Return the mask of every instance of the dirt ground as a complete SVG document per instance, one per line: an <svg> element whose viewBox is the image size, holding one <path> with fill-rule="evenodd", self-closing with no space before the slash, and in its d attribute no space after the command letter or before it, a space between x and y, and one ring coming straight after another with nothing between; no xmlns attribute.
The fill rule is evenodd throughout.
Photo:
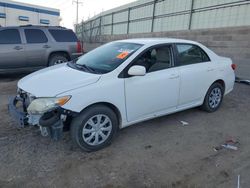
<svg viewBox="0 0 250 188"><path fill-rule="evenodd" d="M250 187L250 89L249 85L235 84L235 90L225 98L220 110L214 113L208 113L201 111L197 108L159 118L132 126L121 130L114 142L110 147L94 153L86 153L75 147L71 141L67 132L62 141L54 142L47 138L41 137L35 128L17 129L8 114L7 110L8 96L16 94L16 83L20 76L1 76L0 81L0 187L29 187L33 188L48 187L102 187L106 188L119 187L157 187L190 188L237 188L237 176L240 175L242 188ZM230 138L238 139L240 143L238 151L223 149L216 152L213 148L223 143ZM187 121L189 126L182 126L180 121Z"/></svg>

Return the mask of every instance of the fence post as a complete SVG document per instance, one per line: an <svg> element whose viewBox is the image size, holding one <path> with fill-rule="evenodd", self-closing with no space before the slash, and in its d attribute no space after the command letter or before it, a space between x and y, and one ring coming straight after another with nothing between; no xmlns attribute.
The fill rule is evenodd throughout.
<svg viewBox="0 0 250 188"><path fill-rule="evenodd" d="M100 26L99 31L99 41L100 43L102 32L102 16L100 16L100 19L99 28Z"/></svg>
<svg viewBox="0 0 250 188"><path fill-rule="evenodd" d="M128 8L128 13L127 26L127 34L129 34L130 24L130 12L131 8Z"/></svg>
<svg viewBox="0 0 250 188"><path fill-rule="evenodd" d="M191 5L190 12L190 16L189 21L188 30L191 30L192 24L192 18L194 6L194 0L191 0Z"/></svg>
<svg viewBox="0 0 250 188"><path fill-rule="evenodd" d="M111 35L113 35L113 26L114 22L113 24L114 20L114 13L112 11L111 24Z"/></svg>
<svg viewBox="0 0 250 188"><path fill-rule="evenodd" d="M155 31L154 30L154 26L155 14L156 4L157 0L154 0L153 4L153 8L152 19L151 28L151 32Z"/></svg>
<svg viewBox="0 0 250 188"><path fill-rule="evenodd" d="M90 43L92 43L93 29L93 21L95 20L91 20L90 23L90 38L89 36L90 40Z"/></svg>
<svg viewBox="0 0 250 188"><path fill-rule="evenodd" d="M84 26L83 21L82 19L81 28L81 35L82 41L82 45L83 47L84 39L84 32L83 34L84 30L83 26L84 28L83 24Z"/></svg>

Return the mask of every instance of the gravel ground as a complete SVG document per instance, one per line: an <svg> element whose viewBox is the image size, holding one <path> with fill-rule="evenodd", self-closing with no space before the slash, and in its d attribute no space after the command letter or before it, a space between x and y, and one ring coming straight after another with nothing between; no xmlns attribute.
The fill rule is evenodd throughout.
<svg viewBox="0 0 250 188"><path fill-rule="evenodd" d="M54 142L47 138L42 138L36 128L17 129L14 122L9 117L7 110L8 97L15 94L17 79L22 76L10 75L0 77L0 110L1 114L0 129L0 187L61 187L103 187L107 188L118 187L157 187L190 188L237 188L237 176L241 174L241 188L250 186L250 138L250 87L242 84L236 84L233 92L226 96L220 110L214 113L208 113L201 111L197 108L159 118L141 123L121 130L111 146L95 153L86 153L75 147L71 141L67 132L62 141ZM239 149L235 151L224 149L215 152L213 148L223 143L230 138L238 139L240 143ZM181 121L189 122L189 126L182 126Z"/></svg>

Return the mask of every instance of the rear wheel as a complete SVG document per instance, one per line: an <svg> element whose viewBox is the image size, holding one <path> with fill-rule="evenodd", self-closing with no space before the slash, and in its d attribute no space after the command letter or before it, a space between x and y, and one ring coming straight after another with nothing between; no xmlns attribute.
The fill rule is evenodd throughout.
<svg viewBox="0 0 250 188"><path fill-rule="evenodd" d="M118 122L117 117L113 110L105 106L99 105L98 106L94 106L82 112L75 118L73 120L71 124L71 137L74 142L85 151L96 151L101 149L109 145L112 141L118 129Z"/></svg>
<svg viewBox="0 0 250 188"><path fill-rule="evenodd" d="M56 55L52 55L49 59L49 66L51 66L63 63L68 61L68 59L64 56L60 54L54 54Z"/></svg>
<svg viewBox="0 0 250 188"><path fill-rule="evenodd" d="M222 102L224 93L224 89L222 85L221 84L216 82L211 86L210 87L205 97L204 102L202 106L202 109L208 112L213 112L217 110L220 106Z"/></svg>

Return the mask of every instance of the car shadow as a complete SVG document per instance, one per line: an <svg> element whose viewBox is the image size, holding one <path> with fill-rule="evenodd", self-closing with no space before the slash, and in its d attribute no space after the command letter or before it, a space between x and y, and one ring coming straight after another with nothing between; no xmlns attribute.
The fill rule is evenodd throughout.
<svg viewBox="0 0 250 188"><path fill-rule="evenodd" d="M3 82L9 82L13 81L18 80L26 76L32 72L26 72L24 73L0 73L0 81Z"/></svg>

